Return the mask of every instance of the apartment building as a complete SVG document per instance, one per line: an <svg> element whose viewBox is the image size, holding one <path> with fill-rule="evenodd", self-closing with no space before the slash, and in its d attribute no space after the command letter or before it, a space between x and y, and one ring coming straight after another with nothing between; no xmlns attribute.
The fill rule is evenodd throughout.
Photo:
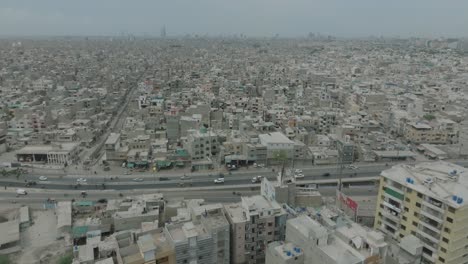
<svg viewBox="0 0 468 264"><path fill-rule="evenodd" d="M225 205L226 216L231 226L231 263L237 264L244 263L248 264L265 263L265 251L268 244L272 242L284 239L286 219L287 214L277 202L268 200L262 196L253 196L251 197L242 197L242 201L239 203Z"/></svg>
<svg viewBox="0 0 468 264"><path fill-rule="evenodd" d="M215 132L209 131L204 128L199 129L201 130L189 130L186 142L184 142L184 146L192 157L193 160L201 160L209 158L217 154L220 148L219 145L218 136Z"/></svg>
<svg viewBox="0 0 468 264"><path fill-rule="evenodd" d="M421 163L415 166L403 165L397 165L381 173L380 183L374 227L398 240L407 235L413 235L419 238L423 243L422 263L450 264L455 263L468 263L468 238L466 234L468 227L468 207L465 201L468 191L468 176L465 168L443 161L428 163Z"/></svg>
<svg viewBox="0 0 468 264"><path fill-rule="evenodd" d="M304 255L302 249L292 243L285 243L281 241L276 241L269 244L267 249L266 256L266 263L271 264L304 264Z"/></svg>
<svg viewBox="0 0 468 264"><path fill-rule="evenodd" d="M454 121L447 119L441 119L436 122L426 123L421 122L411 123L407 125L405 131L404 136L407 141L418 144L424 143L441 144L453 144L458 142L458 125Z"/></svg>
<svg viewBox="0 0 468 264"><path fill-rule="evenodd" d="M288 220L286 226L286 241L302 247L304 256L304 263L337 264L383 263L389 245L384 241L384 237L382 233L365 228L351 221L341 217L337 217L333 219L326 216L318 216L318 221L311 218L304 215Z"/></svg>
<svg viewBox="0 0 468 264"><path fill-rule="evenodd" d="M294 154L294 141L291 140L282 133L280 132L273 132L266 134L260 134L259 137L260 143L265 146L266 146L267 150L267 158L271 161L273 161L279 153L284 153L288 159L292 158Z"/></svg>
<svg viewBox="0 0 468 264"><path fill-rule="evenodd" d="M170 244L175 249L176 263L179 264L191 263L204 264L214 264L217 262L213 262L213 254L215 254L213 246L215 244L212 236L202 225L191 222L184 222L186 223L167 224L164 228L164 233Z"/></svg>

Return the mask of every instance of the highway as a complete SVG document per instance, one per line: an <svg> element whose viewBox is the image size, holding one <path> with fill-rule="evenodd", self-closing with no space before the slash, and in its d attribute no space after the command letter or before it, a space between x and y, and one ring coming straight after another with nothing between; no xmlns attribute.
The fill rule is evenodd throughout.
<svg viewBox="0 0 468 264"><path fill-rule="evenodd" d="M236 202L240 201L241 196L248 196L260 194L258 187L253 190L250 188L240 188L233 187L236 189L231 188L219 189L205 189L191 190L181 189L159 190L127 190L119 192L112 190L89 191L86 198L80 197L80 191L70 190L50 190L44 193L42 190L30 189L27 196L16 196L15 190L11 189L4 191L0 191L0 204L21 205L28 205L37 208L41 208L44 202L48 199L54 199L58 201L62 201L74 199L77 200L92 200L96 201L103 198L108 199L115 199L123 197L158 192L163 194L166 199L176 198L193 199L203 199L208 203L214 203L219 202L223 203ZM377 189L372 186L354 186L352 187L343 189L344 193L348 195L359 196L375 196ZM323 196L329 197L335 195L335 187L324 187L318 189Z"/></svg>
<svg viewBox="0 0 468 264"><path fill-rule="evenodd" d="M48 190L100 190L104 189L109 190L126 190L149 189L157 190L169 188L192 187L211 187L249 185L254 186L250 180L255 176L261 175L271 180L276 180L277 172L270 169L253 168L247 169L244 168L230 173L222 172L225 182L221 184L215 184L214 180L220 176L220 173L214 171L195 173L187 173L188 179L182 180L183 172L171 171L162 171L155 174L142 172L135 172L131 175L119 175L115 174L99 175L64 175L62 170L62 175L58 174L27 174L20 176L18 180L15 176L0 177L0 191L6 187L11 188L26 187L26 182L31 181L36 182L36 185L27 187ZM355 179L365 177L376 177L380 175L381 171L390 168L384 163L371 163L367 164L360 164L357 169L344 168L341 174L336 166L320 166L304 168L302 170L305 177L298 179L299 182L304 181L308 182L313 181L319 181L336 179L340 178L345 179ZM40 181L38 177L44 175L48 177L47 181ZM78 184L77 178L85 178L87 182ZM462 165L468 164L468 161L463 161ZM140 181L133 181L136 177Z"/></svg>
<svg viewBox="0 0 468 264"><path fill-rule="evenodd" d="M214 179L219 178L219 173L209 172L205 173L186 174L191 177L182 181L181 174L169 174L159 173L155 175L140 173L135 173L131 175L106 176L98 175L85 176L81 175L70 175L48 176L47 181L39 181L39 175L23 175L18 180L12 176L5 178L0 178L0 186L15 187L25 187L27 181L35 181L37 185L28 187L52 190L75 189L83 190L112 189L117 190L140 189L158 189L184 187L194 187L215 186ZM300 178L299 181L310 181L343 178L353 178L378 176L383 169L388 168L384 165L371 165L360 167L356 170L344 169L342 173L339 173L336 168L331 167L325 168L320 167L303 169L304 178ZM266 169L250 169L241 171L234 171L230 174L223 172L225 182L217 185L231 186L251 184L252 177L260 175L272 180L276 179L277 172L273 172ZM86 183L82 183L78 185L77 179L81 177L86 178ZM134 181L133 178L140 178L142 181ZM329 176L325 176L324 173L329 173Z"/></svg>

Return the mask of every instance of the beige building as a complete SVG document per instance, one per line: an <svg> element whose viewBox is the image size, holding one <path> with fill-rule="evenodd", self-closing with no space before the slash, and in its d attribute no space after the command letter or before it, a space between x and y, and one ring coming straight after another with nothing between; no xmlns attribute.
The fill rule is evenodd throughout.
<svg viewBox="0 0 468 264"><path fill-rule="evenodd" d="M419 238L424 244L422 256L424 263L468 263L468 239L466 235L468 228L468 207L465 201L468 191L468 176L465 168L447 162L439 161L430 163L421 163L415 166L398 165L382 172L381 176L374 227L399 240L404 236L413 235Z"/></svg>
<svg viewBox="0 0 468 264"><path fill-rule="evenodd" d="M411 123L407 125L404 134L405 139L410 142L417 144L425 143L440 144L453 144L458 142L458 125L454 121L447 119L441 119L437 121L439 122L425 123L421 122Z"/></svg>
<svg viewBox="0 0 468 264"><path fill-rule="evenodd" d="M231 263L236 264L244 263L251 264L265 262L265 252L268 244L274 241L283 240L284 236L286 219L287 214L277 202L268 200L262 196L254 196L250 197L242 197L242 201L239 203L225 205L226 216L231 226Z"/></svg>

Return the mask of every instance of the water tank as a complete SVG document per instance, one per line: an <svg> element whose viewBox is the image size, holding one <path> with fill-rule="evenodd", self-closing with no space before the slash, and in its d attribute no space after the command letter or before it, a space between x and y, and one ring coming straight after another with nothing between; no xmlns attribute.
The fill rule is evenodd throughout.
<svg viewBox="0 0 468 264"><path fill-rule="evenodd" d="M456 195L453 195L452 198L452 200L456 202L458 198Z"/></svg>
<svg viewBox="0 0 468 264"><path fill-rule="evenodd" d="M458 197L457 202L457 204L462 204L463 202L463 198L462 197Z"/></svg>
<svg viewBox="0 0 468 264"><path fill-rule="evenodd" d="M290 251L286 251L286 255L289 256L293 255L292 254Z"/></svg>

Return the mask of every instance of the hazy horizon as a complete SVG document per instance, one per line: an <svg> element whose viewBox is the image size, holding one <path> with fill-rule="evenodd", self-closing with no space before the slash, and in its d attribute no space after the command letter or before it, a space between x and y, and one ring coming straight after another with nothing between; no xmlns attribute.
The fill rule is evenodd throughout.
<svg viewBox="0 0 468 264"><path fill-rule="evenodd" d="M281 37L297 37L306 36L309 32L342 37L366 37L370 36L401 37L468 37L468 1L452 0L444 2L436 0L390 1L366 0L294 0L287 2L283 0L240 0L236 1L210 0L187 1L183 0L159 1L142 0L132 3L120 0L108 0L94 1L86 0L71 2L55 0L33 1L4 0L0 9L0 36L117 36L123 34L158 36L164 25L168 36L182 36L187 34L216 36L223 35L228 36L244 34L249 37L271 37L277 34Z"/></svg>

